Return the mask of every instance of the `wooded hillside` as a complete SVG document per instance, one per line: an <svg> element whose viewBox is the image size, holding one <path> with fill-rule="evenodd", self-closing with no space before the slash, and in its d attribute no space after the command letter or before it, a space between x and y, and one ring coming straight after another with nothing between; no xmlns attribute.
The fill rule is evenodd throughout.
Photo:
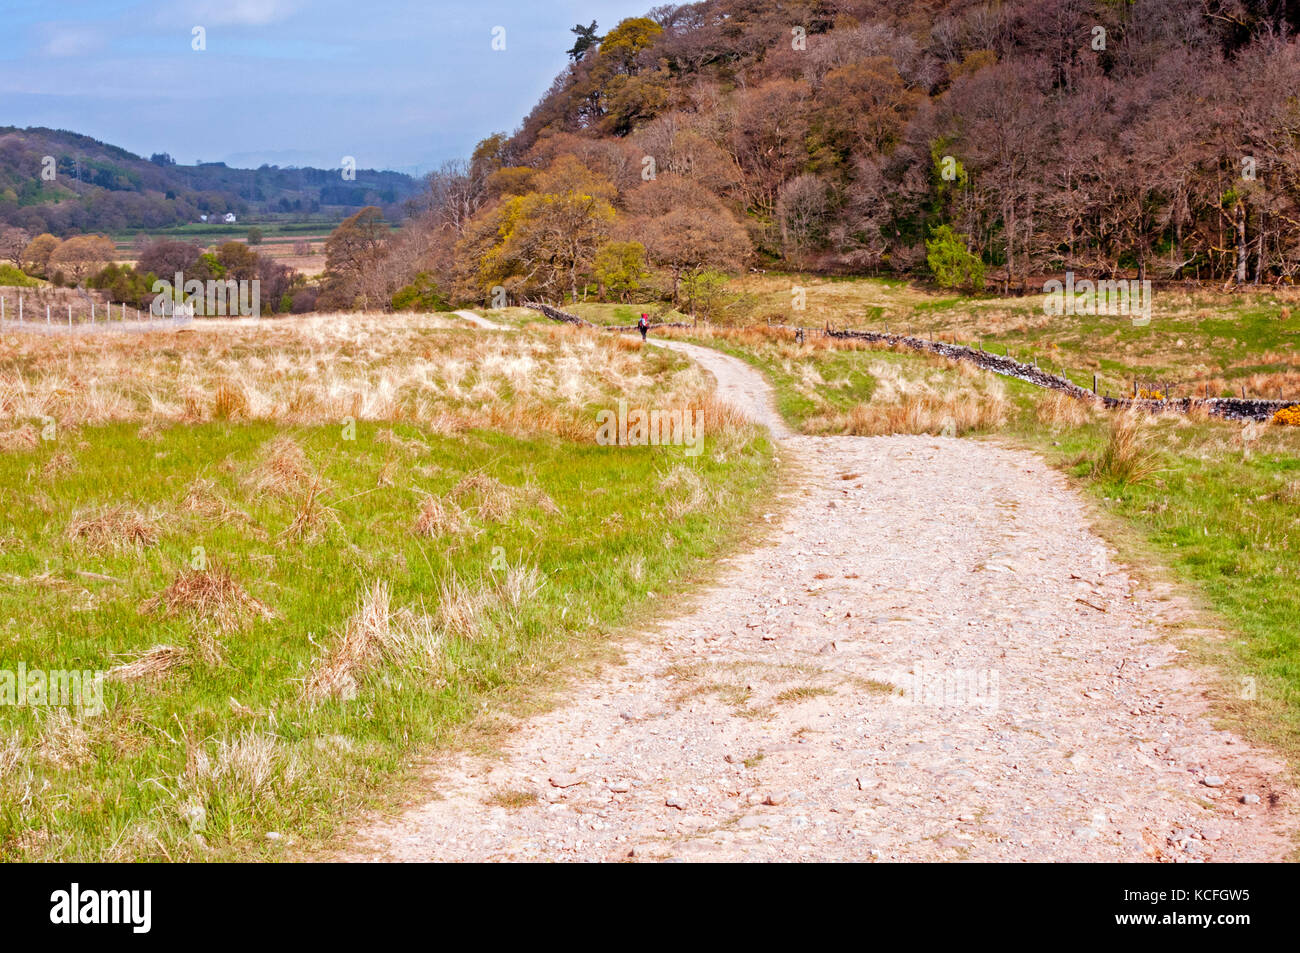
<svg viewBox="0 0 1300 953"><path fill-rule="evenodd" d="M438 273L462 298L483 299L496 287L520 294L575 295L590 283L615 296L636 295L655 282L666 295L696 293L712 272L767 262L821 271L927 273L927 242L958 242L999 284L1072 268L1080 273L1245 282L1289 281L1300 267L1300 61L1292 32L1298 15L1287 3L1238 0L1048 0L888 2L884 0L708 0L656 8L601 35L578 26L572 62L515 132L483 141L471 160L433 175L426 208Z"/></svg>

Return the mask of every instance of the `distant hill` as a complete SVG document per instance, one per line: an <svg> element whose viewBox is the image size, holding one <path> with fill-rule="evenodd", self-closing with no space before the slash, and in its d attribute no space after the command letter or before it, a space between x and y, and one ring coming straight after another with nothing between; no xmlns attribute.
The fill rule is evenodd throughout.
<svg viewBox="0 0 1300 953"><path fill-rule="evenodd" d="M404 173L357 169L353 180L345 180L339 169L261 167L257 169L231 169L223 163L177 165L164 153L146 159L125 150L73 132L37 127L0 127L0 222L19 226L33 233L118 232L135 229L154 229L199 221L201 215L236 214L242 223L245 219L261 222L308 218L335 222L370 204L383 207L389 218L400 218L404 202L420 190L420 181ZM52 168L53 179L41 173Z"/></svg>

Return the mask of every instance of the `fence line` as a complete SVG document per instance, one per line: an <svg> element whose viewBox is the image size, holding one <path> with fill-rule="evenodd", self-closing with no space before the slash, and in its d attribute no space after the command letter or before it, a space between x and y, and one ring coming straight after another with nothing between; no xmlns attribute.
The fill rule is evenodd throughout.
<svg viewBox="0 0 1300 953"><path fill-rule="evenodd" d="M46 302L43 322L33 317L25 296L20 291L12 298L0 293L0 330L38 333L54 333L104 331L138 331L157 330L176 327L190 322L194 317L186 307L173 305L168 313L157 315L150 310L131 309L124 303L115 306L110 300L102 313L97 309L98 302L90 298L88 311L84 306L78 315L73 303L68 301L65 321L62 314L55 313L52 303Z"/></svg>

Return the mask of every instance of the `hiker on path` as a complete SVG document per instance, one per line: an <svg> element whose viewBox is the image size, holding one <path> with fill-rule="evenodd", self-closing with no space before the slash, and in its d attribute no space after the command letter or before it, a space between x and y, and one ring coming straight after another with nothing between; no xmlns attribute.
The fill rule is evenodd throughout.
<svg viewBox="0 0 1300 953"><path fill-rule="evenodd" d="M646 313L641 313L637 326L640 332L643 342L645 341L650 324L648 316Z"/></svg>

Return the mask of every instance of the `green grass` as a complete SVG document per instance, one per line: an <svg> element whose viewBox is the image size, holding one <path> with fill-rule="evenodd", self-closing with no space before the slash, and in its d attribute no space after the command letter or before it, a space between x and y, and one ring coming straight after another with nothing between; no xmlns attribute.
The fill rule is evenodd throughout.
<svg viewBox="0 0 1300 953"><path fill-rule="evenodd" d="M284 431L272 423L211 423L170 427L143 439L134 423L86 427L29 450L0 455L0 668L105 670L159 644L188 649L188 658L156 682L106 683L104 713L61 725L36 706L0 706L0 772L7 739L20 756L0 785L0 859L213 859L256 856L326 840L349 810L381 800L422 749L447 742L497 698L539 684L575 655L596 650L617 629L678 591L734 540L764 491L771 449L763 440L689 459L677 448L609 448L548 438L524 440L483 432L448 438L399 424L394 431L414 452L375 439L385 427L358 422L354 441L333 425L291 431L331 489L323 500L335 513L313 538L286 535L300 500L249 496L246 481L268 441ZM390 585L393 604L435 613L440 587L452 579L491 594L501 589L504 566L537 568L543 585L515 611L490 602L476 638L449 638L437 678L382 664L364 674L354 700L303 701L302 683L375 580ZM144 607L201 553L275 613L219 636L221 661L203 660L201 649L209 624L185 614L172 618ZM555 501L557 515L532 500L498 523L471 512L467 531L430 540L411 533L423 493L446 497L462 477L481 471L512 487L534 486ZM161 535L153 546L99 551L66 533L74 512L121 501L153 514ZM664 473L681 464L697 470L712 501L678 519L666 518L673 494L657 490ZM244 515L209 519L180 505L195 479L209 480ZM268 740L265 778L255 778L252 739ZM235 766L216 780L195 767L204 761ZM267 841L266 832L292 832L292 840Z"/></svg>
<svg viewBox="0 0 1300 953"><path fill-rule="evenodd" d="M564 304L562 309L595 324L633 326L643 312L649 314L653 322L690 322L690 316L669 308L664 304L626 304L590 302Z"/></svg>
<svg viewBox="0 0 1300 953"><path fill-rule="evenodd" d="M300 222L264 222L249 218L232 224L195 222L155 229L136 229L114 232L109 236L119 243L131 242L141 231L155 238L167 237L200 240L241 239L246 238L249 228L258 227L266 238L278 236L324 236L330 233L343 219Z"/></svg>

